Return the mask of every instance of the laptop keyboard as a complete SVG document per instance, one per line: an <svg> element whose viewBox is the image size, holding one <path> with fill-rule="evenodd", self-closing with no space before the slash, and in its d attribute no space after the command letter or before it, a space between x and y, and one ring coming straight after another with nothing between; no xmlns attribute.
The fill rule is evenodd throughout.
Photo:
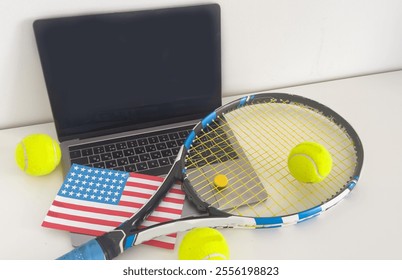
<svg viewBox="0 0 402 280"><path fill-rule="evenodd" d="M187 136L193 127L183 127L157 133L148 133L145 135L138 135L75 146L70 147L70 155L71 163L75 163L92 167L112 169L130 172L138 172L155 175L167 174Z"/></svg>

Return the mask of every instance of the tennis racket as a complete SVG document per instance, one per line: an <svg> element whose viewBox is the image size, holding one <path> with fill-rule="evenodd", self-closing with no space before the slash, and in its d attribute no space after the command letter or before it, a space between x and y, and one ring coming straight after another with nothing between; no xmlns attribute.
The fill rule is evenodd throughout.
<svg viewBox="0 0 402 280"><path fill-rule="evenodd" d="M357 134L348 122L332 110L319 103L300 96L278 93L261 93L241 98L217 109L196 125L185 141L169 173L158 190L144 206L128 220L112 231L94 239L59 258L60 259L112 259L132 247L159 236L192 229L196 227L254 228L269 228L298 223L314 217L335 205L349 194L358 181L363 161L363 147ZM290 150L296 145L304 141L317 142L325 146L332 155L333 165L331 172L322 182L310 184L302 183L294 179L288 171L287 160ZM139 229L139 225L150 215L171 187L177 181L181 182L187 197L202 214ZM225 183L217 182L219 177Z"/></svg>

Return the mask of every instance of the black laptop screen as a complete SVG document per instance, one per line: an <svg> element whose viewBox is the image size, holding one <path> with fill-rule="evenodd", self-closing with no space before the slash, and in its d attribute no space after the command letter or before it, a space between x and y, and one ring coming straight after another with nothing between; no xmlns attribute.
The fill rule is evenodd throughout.
<svg viewBox="0 0 402 280"><path fill-rule="evenodd" d="M118 132L124 130L193 119L201 118L221 104L220 10L218 4L191 7L68 17L36 20L34 24L34 30L56 128L61 141L79 137L94 136L105 130Z"/></svg>

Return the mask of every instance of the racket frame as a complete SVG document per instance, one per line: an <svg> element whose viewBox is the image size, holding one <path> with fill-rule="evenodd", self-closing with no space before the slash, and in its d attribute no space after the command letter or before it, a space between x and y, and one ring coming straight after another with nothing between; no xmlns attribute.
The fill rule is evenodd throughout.
<svg viewBox="0 0 402 280"><path fill-rule="evenodd" d="M172 169L174 175L171 179L182 181L182 186L187 198L205 215L184 218L159 225L159 224L143 229L136 231L137 237L128 248L158 236L183 231L202 226L217 227L242 228L271 228L294 224L304 221L317 216L335 205L349 194L351 190L355 187L359 178L362 167L364 154L362 144L360 139L353 127L342 117L331 109L320 103L301 96L282 93L257 93L259 94L249 95L236 100L222 106L211 113L199 122L189 134L176 159L174 167ZM211 124L220 116L231 111L250 104L268 100L273 103L286 103L305 107L310 110L318 112L335 123L345 131L353 142L356 154L357 162L353 173L340 192L330 200L311 208L295 214L272 217L256 217L236 216L220 210L210 205L199 197L186 176L185 161L185 157L197 135ZM159 199L163 198L170 187L167 187Z"/></svg>
<svg viewBox="0 0 402 280"><path fill-rule="evenodd" d="M334 111L326 106L318 102L301 96L282 93L263 93L265 92L243 97L220 107L211 113L195 126L189 135L184 144L187 153L190 148L193 141L200 131L204 129L220 116L233 110L250 104L268 100L272 103L291 104L304 107L319 113L329 119L340 127L345 130L350 139L353 143L357 159L354 171L349 181L345 183L343 190L330 200L319 205L296 214L274 217L267 217L255 218L257 227L275 227L284 224L293 224L315 216L333 206L343 199L356 185L362 169L364 156L363 146L358 135L352 126L342 117ZM224 216L228 214L213 207L199 198L199 197L192 187L190 182L186 179L186 175L183 174L184 178L183 183L183 189L188 197L199 210L208 212L216 216ZM184 171L184 164L183 162L183 173Z"/></svg>
<svg viewBox="0 0 402 280"><path fill-rule="evenodd" d="M334 206L351 192L358 182L363 163L364 154L362 144L358 135L351 125L342 117L331 109L320 103L301 96L284 93L271 93L262 92L246 96L228 103L215 110L199 122L189 134L178 154L172 167L157 191L146 204L129 219L114 230L97 238L88 245L84 245L59 258L62 259L70 258L77 259L83 258L96 259L113 259L129 248L156 237L189 229L202 226L209 227L222 227L267 228L278 227L298 223L314 217ZM249 217L232 215L211 206L200 198L192 187L186 175L185 162L185 157L198 133L209 126L219 116L238 108L269 99L273 103L284 103L302 106L319 113L332 121L345 130L348 136L353 143L357 159L353 174L341 190L329 200L319 205L295 214L273 217ZM183 189L187 197L204 215L182 218L177 220L151 226L144 229L138 229L139 225L152 213L176 181L181 181ZM87 252L90 244L92 252Z"/></svg>

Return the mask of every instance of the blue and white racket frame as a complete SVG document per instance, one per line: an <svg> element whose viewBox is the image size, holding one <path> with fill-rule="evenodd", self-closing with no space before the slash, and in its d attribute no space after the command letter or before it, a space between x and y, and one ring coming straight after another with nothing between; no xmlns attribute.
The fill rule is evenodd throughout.
<svg viewBox="0 0 402 280"><path fill-rule="evenodd" d="M210 114L197 124L186 140L184 146L186 150L190 149L191 144L198 133L209 125L219 116L243 106L268 100L272 103L284 103L301 105L319 113L329 119L340 127L344 129L354 145L357 160L354 171L348 182L346 182L341 191L330 200L319 205L296 214L276 217L258 217L248 218L244 217L244 227L269 228L276 227L280 227L285 225L298 223L314 217L329 209L345 198L355 187L359 179L363 164L364 154L362 143L358 135L352 126L342 117L334 111L326 106L316 101L301 96L283 93L258 93L258 94L246 96L229 103L219 108ZM194 192L184 173L183 188L186 193L188 198L202 211L206 211L210 213L214 216L231 217L226 213L208 205L209 204L200 199L198 195ZM236 222L240 222L237 218Z"/></svg>
<svg viewBox="0 0 402 280"><path fill-rule="evenodd" d="M182 231L186 231L196 227L235 228L272 228L299 223L317 216L335 205L346 197L355 187L359 179L363 164L364 153L362 144L358 135L351 125L342 117L331 109L320 103L301 96L284 93L270 93L262 92L240 98L220 107L200 121L192 130L182 146L172 167L159 189L143 207L129 219L117 228L84 244L59 258L60 259L113 259L126 250L134 246L156 237ZM204 129L220 116L239 108L261 102L265 101L301 105L319 113L327 118L343 129L353 143L356 157L356 163L353 173L340 191L330 199L314 207L295 214L272 217L252 217L232 215L213 207L199 197L187 177L185 165L185 158L190 149L193 142L200 131ZM182 187L187 197L203 214L199 216L189 217L156 225L143 229L138 229L139 225L150 215L164 197L173 184L178 181L182 182Z"/></svg>

